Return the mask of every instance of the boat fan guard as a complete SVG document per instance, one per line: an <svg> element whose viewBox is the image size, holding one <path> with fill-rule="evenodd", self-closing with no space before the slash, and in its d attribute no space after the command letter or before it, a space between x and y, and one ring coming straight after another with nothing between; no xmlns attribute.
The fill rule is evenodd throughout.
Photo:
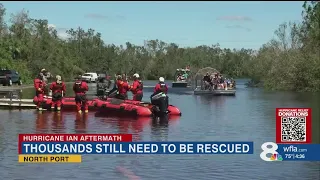
<svg viewBox="0 0 320 180"><path fill-rule="evenodd" d="M208 73L211 75L213 73L220 73L217 69L210 67L206 67L204 68L203 68L199 70L198 71L195 75L194 78L194 88L197 88L198 86L203 87L203 83L202 80L204 76Z"/></svg>
<svg viewBox="0 0 320 180"><path fill-rule="evenodd" d="M209 73L211 75L213 73L220 73L219 71L214 68L210 67L206 67L204 68L203 68L199 70L198 71L195 76L195 80L202 80L203 78L204 75L205 77L206 73Z"/></svg>

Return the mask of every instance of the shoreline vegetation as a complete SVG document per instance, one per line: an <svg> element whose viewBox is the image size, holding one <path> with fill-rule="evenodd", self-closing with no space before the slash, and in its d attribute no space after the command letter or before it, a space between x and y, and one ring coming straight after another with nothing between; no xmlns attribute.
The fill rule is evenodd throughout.
<svg viewBox="0 0 320 180"><path fill-rule="evenodd" d="M128 42L123 46L117 46L103 41L100 33L92 29L85 30L80 27L67 30L68 38L59 38L57 30L49 25L47 20L41 19L32 19L26 10L11 15L10 23L5 21L6 13L5 7L0 3L0 68L8 68L17 70L21 75L25 84L31 83L40 69L46 68L53 74L60 74L66 81L70 81L78 74L93 70L101 73L106 72L113 74L120 72L130 74L139 73L143 79L153 80L161 76L172 80L176 69L190 65L192 72L196 73L199 68L212 67L219 70L222 74L226 74L233 78L242 77L247 77L252 80L246 84L252 87L262 87L269 90L320 91L320 19L320 7L319 2L312 1L303 3L302 12L302 22L298 23L289 22L281 24L275 32L276 37L262 46L259 50L255 51L251 49L237 49L220 48L219 44L209 46L205 45L194 47L183 48L174 43L167 43L160 40L146 40L144 46L138 46Z"/></svg>

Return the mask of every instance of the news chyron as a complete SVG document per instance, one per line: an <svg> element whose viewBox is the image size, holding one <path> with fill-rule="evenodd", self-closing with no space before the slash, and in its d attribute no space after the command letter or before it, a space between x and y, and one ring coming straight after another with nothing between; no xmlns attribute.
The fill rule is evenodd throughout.
<svg viewBox="0 0 320 180"><path fill-rule="evenodd" d="M275 119L276 123L275 142L266 142L257 146L256 153L254 154L254 142L172 142L132 142L132 134L19 134L18 158L18 162L23 163L82 163L82 154L91 154L93 155L102 154L106 155L111 154L162 154L168 155L173 154L182 154L186 155L195 154L213 155L236 154L245 154L251 156L260 156L261 160L268 162L291 161L320 161L320 144L311 144L312 140L312 125L312 112L310 108L276 108L276 114Z"/></svg>
<svg viewBox="0 0 320 180"><path fill-rule="evenodd" d="M106 154L104 155L113 154L156 154L205 154L209 155L218 154L253 154L253 142L132 142L132 134L19 134L19 156L18 161L21 163L82 163L82 154Z"/></svg>

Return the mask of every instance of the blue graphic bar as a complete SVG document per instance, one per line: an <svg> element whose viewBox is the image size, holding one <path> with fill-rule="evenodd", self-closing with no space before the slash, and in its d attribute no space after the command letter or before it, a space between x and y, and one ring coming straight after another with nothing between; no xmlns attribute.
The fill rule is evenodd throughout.
<svg viewBox="0 0 320 180"><path fill-rule="evenodd" d="M276 160L291 161L320 161L320 144L278 144L278 148L277 152L281 155L274 159L276 159Z"/></svg>
<svg viewBox="0 0 320 180"><path fill-rule="evenodd" d="M79 142L63 142L59 143L55 142L54 143L48 142L24 142L20 144L21 146L21 154L253 154L253 142L131 142L115 143Z"/></svg>

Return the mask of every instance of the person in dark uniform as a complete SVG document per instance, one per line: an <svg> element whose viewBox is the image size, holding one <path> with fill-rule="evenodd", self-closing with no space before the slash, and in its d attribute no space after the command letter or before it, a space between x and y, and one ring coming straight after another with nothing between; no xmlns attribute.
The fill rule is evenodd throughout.
<svg viewBox="0 0 320 180"><path fill-rule="evenodd" d="M98 82L97 85L97 96L101 98L104 98L106 94L106 92L110 85L109 84L106 78L104 77L100 77Z"/></svg>
<svg viewBox="0 0 320 180"><path fill-rule="evenodd" d="M208 71L204 77L203 76L204 89L206 90L210 88L211 85L212 87L212 83L211 79L210 74Z"/></svg>

